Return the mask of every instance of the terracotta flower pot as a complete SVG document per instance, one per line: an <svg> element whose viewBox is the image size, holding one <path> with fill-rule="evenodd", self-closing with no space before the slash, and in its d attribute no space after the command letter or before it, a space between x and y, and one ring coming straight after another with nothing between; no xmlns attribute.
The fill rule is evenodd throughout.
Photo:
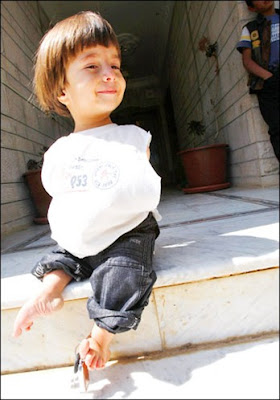
<svg viewBox="0 0 280 400"><path fill-rule="evenodd" d="M30 170L23 174L23 176L28 187L30 192L31 198L34 204L36 210L37 216L33 219L34 223L39 224L48 224L47 214L51 199L51 197L45 190L42 184L41 179L41 168L36 170Z"/></svg>
<svg viewBox="0 0 280 400"><path fill-rule="evenodd" d="M227 157L227 144L214 144L181 151L178 153L181 157L188 184L189 187L183 188L184 193L194 193L211 191L223 189L229 187L230 183L226 181Z"/></svg>

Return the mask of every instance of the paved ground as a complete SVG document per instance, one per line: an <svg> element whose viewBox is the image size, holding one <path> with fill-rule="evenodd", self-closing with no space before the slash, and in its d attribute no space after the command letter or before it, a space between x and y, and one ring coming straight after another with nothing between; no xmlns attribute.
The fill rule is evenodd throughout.
<svg viewBox="0 0 280 400"><path fill-rule="evenodd" d="M279 399L279 344L278 337L243 344L240 344L221 348L177 355L157 360L148 360L142 359L128 363L109 363L105 369L91 373L91 382L86 393L82 393L76 388L71 388L71 379L74 370L70 367L1 376L1 399L8 399Z"/></svg>

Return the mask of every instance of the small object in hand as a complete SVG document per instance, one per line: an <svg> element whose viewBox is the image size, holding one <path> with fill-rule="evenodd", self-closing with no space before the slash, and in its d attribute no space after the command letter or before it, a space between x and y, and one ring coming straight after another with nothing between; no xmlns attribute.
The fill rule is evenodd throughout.
<svg viewBox="0 0 280 400"><path fill-rule="evenodd" d="M79 353L76 353L74 367L74 377L72 378L71 385L73 387L79 386L80 392L86 392L89 384L89 373L88 369L83 360L81 360L80 355Z"/></svg>

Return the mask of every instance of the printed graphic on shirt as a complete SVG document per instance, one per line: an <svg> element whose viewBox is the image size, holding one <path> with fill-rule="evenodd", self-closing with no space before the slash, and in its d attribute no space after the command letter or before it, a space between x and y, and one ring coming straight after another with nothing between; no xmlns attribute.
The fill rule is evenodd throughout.
<svg viewBox="0 0 280 400"><path fill-rule="evenodd" d="M105 162L100 162L96 168L94 174L93 178L93 182L96 188L101 189L108 189L112 187L118 182L119 178L119 167L115 164L111 162Z"/></svg>
<svg viewBox="0 0 280 400"><path fill-rule="evenodd" d="M251 39L254 40L258 39L259 37L258 31L256 30L255 30L251 32Z"/></svg>
<svg viewBox="0 0 280 400"><path fill-rule="evenodd" d="M70 164L69 168L65 174L65 179L67 183L68 190L73 191L88 191L92 185L91 180L92 175L94 170L94 166L99 159L94 158L90 159L91 160L78 157Z"/></svg>
<svg viewBox="0 0 280 400"><path fill-rule="evenodd" d="M272 24L271 27L271 42L274 42L279 40L279 23L275 24Z"/></svg>
<svg viewBox="0 0 280 400"><path fill-rule="evenodd" d="M72 164L64 175L64 178L67 183L68 190L73 191L87 191L92 189L93 187L99 189L109 189L113 187L119 180L120 170L118 165L110 161L99 160L95 158L90 159L86 159L79 157L74 160Z"/></svg>
<svg viewBox="0 0 280 400"><path fill-rule="evenodd" d="M87 174L78 175L78 174L76 175L71 175L70 180L71 188L74 189L81 189L81 190L86 188L88 184L88 178Z"/></svg>

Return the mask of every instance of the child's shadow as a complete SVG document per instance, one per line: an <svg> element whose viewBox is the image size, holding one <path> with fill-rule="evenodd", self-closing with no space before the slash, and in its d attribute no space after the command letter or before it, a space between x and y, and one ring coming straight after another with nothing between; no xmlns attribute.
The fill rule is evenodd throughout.
<svg viewBox="0 0 280 400"><path fill-rule="evenodd" d="M87 398L103 399L118 398L152 398L156 399L163 398L188 398L186 397L176 397L178 394L178 387L183 385L191 379L195 370L219 361L232 353L244 351L260 344L258 341L254 342L233 345L229 347L223 347L209 350L192 352L159 359L134 360L128 363L120 362L110 364L103 370L91 372L90 377L91 379L87 394ZM211 386L220 385L220 377L212 372ZM275 341L275 337L261 342L261 344ZM227 372L230 377L234 367ZM164 389L161 382L165 382Z"/></svg>

